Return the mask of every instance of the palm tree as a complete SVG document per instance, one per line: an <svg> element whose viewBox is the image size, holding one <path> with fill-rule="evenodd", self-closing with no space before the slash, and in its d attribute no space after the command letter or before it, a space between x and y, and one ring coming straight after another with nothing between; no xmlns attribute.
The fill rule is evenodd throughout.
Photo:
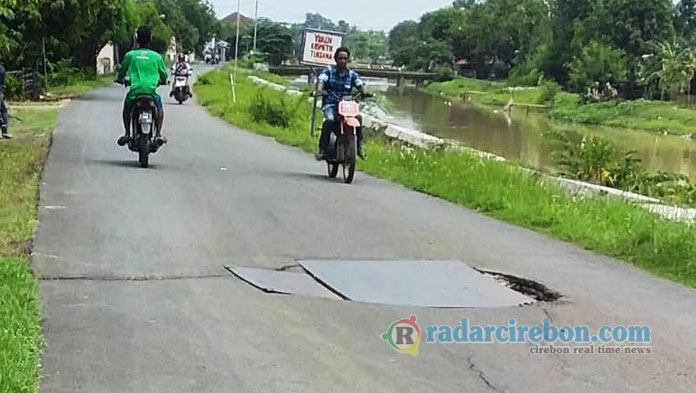
<svg viewBox="0 0 696 393"><path fill-rule="evenodd" d="M661 97L664 101L666 91L671 98L677 94L684 91L687 85L689 85L696 71L696 59L690 48L678 42L672 43L664 42L652 45L660 61L660 67L648 78L651 79L655 78L659 80L659 87L661 91Z"/></svg>

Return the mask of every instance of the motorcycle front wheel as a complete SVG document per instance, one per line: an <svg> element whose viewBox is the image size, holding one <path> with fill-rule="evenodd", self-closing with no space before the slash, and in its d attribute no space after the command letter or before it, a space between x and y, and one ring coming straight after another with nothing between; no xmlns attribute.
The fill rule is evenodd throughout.
<svg viewBox="0 0 696 393"><path fill-rule="evenodd" d="M347 137L348 142L345 148L345 159L343 165L343 175L344 183L349 184L354 180L356 165L357 148L356 139L354 134Z"/></svg>

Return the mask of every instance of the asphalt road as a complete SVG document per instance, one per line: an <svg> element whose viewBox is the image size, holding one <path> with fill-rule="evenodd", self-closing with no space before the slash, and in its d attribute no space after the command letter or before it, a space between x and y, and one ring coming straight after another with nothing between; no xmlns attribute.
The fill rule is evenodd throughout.
<svg viewBox="0 0 696 393"><path fill-rule="evenodd" d="M625 264L480 215L468 210L359 173L353 186L325 179L325 168L303 152L231 126L209 115L192 101L180 106L165 98L165 132L171 142L151 159L151 169L139 169L136 155L115 145L121 132L120 113L124 90L116 85L90 94L64 108L42 179L39 212L40 226L35 240L33 261L41 276L45 338L42 389L43 393L266 392L693 392L696 385L696 291L650 275ZM430 259L461 260L475 267L501 271L536 280L565 295L560 302L515 308L454 310L383 306L261 293L225 271L225 265L277 268L303 258ZM513 316L521 324L537 324L548 315L556 325L648 325L652 330L651 355L568 355L530 354L530 344L421 344L418 357L395 352L380 337L392 322L414 314L421 325L456 324L465 316L478 325L505 324Z"/></svg>

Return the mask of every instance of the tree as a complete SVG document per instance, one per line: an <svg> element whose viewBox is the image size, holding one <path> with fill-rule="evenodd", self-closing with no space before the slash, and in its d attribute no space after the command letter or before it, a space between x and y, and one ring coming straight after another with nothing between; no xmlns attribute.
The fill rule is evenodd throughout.
<svg viewBox="0 0 696 393"><path fill-rule="evenodd" d="M198 38L195 47L196 53L201 54L206 43L210 41L214 33L218 31L220 27L213 8L208 0L177 0L186 19L198 32Z"/></svg>
<svg viewBox="0 0 696 393"><path fill-rule="evenodd" d="M553 38L550 47L550 54L547 61L543 66L543 72L562 84L566 83L568 79L568 70L567 66L573 57L577 56L582 48L582 44L578 47L569 48L569 44L575 40L576 36L576 26L581 25L583 20L587 18L593 10L596 1L590 0L556 0L552 12L551 26Z"/></svg>
<svg viewBox="0 0 696 393"><path fill-rule="evenodd" d="M278 23L273 22L267 19L259 20L257 46L259 51L264 52L269 54L269 63L273 65L279 65L285 60L290 59L293 53L293 39L289 28Z"/></svg>
<svg viewBox="0 0 696 393"><path fill-rule="evenodd" d="M18 28L21 21L20 19L22 11L34 14L35 16L39 16L37 6L38 0L21 1L13 0L0 0L0 55L4 57L9 54L18 47L21 36L21 32Z"/></svg>
<svg viewBox="0 0 696 393"><path fill-rule="evenodd" d="M28 30L29 27L37 29L41 26L41 15L39 11L39 0L0 0L0 56L5 63L5 67L16 67L24 63L25 57L24 53L35 48L27 43L27 38L29 37Z"/></svg>
<svg viewBox="0 0 696 393"><path fill-rule="evenodd" d="M675 28L677 33L688 42L693 44L695 41L694 33L696 30L696 0L682 0L677 4L675 18Z"/></svg>
<svg viewBox="0 0 696 393"><path fill-rule="evenodd" d="M387 38L383 31L363 31L355 29L346 35L344 45L351 49L353 58L363 60L375 61L379 59L387 56Z"/></svg>
<svg viewBox="0 0 696 393"><path fill-rule="evenodd" d="M389 51L392 53L400 48L402 48L408 38L413 37L418 34L419 26L418 22L410 20L402 22L398 24L389 32L388 37L388 43Z"/></svg>
<svg viewBox="0 0 696 393"><path fill-rule="evenodd" d="M673 16L674 10L671 0L606 0L598 4L585 23L587 27L586 31L588 40L592 39L609 44L626 52L632 60L650 51L649 42L658 42L673 41L675 37L675 32L673 24Z"/></svg>
<svg viewBox="0 0 696 393"><path fill-rule="evenodd" d="M57 46L52 49L62 58L72 58L74 65L82 68L92 66L95 58L101 47L113 37L116 27L124 22L124 11L129 0L71 0L61 1L41 0L39 7L41 15L41 31L36 31L37 37L54 37L57 41L52 42Z"/></svg>
<svg viewBox="0 0 696 393"><path fill-rule="evenodd" d="M573 59L569 66L570 70L570 79L571 85L582 91L596 83L603 87L606 83L614 84L626 77L627 70L624 52L593 40L588 45L584 47L580 55Z"/></svg>
<svg viewBox="0 0 696 393"><path fill-rule="evenodd" d="M417 37L411 37L404 42L404 45L393 51L392 55L396 64L406 65L413 70L421 70L427 72L432 71L438 67L452 67L453 63L453 57L451 49L447 43L430 38L423 39Z"/></svg>
<svg viewBox="0 0 696 393"><path fill-rule="evenodd" d="M672 97L677 94L684 92L694 76L694 72L696 68L696 60L693 53L690 48L676 42L672 43L665 42L652 45L659 60L659 67L650 77L658 79L661 92L662 99L664 99L666 93Z"/></svg>
<svg viewBox="0 0 696 393"><path fill-rule="evenodd" d="M462 8L467 9L472 7L476 4L476 0L455 0L452 5L452 7L457 9Z"/></svg>
<svg viewBox="0 0 696 393"><path fill-rule="evenodd" d="M187 53L194 52L200 52L199 43L199 31L186 17L179 2L175 0L156 0L155 3L160 14L164 16L164 21L171 30L173 35L176 39L178 51Z"/></svg>
<svg viewBox="0 0 696 393"><path fill-rule="evenodd" d="M559 0L557 4L567 6L557 11L555 24L552 65L554 76L565 81L567 58L576 56L592 40L622 49L627 55L627 64L630 77L635 78L640 57L650 51L648 43L653 41L657 42L672 41L675 36L673 21L674 8L670 0L608 0L589 2L585 0ZM565 63L559 64L562 59Z"/></svg>
<svg viewBox="0 0 696 393"><path fill-rule="evenodd" d="M325 30L335 31L339 30L338 26L330 19L325 17L318 13L306 13L306 19L304 25L305 28L311 28Z"/></svg>
<svg viewBox="0 0 696 393"><path fill-rule="evenodd" d="M337 31L340 32L347 33L351 31L351 27L349 23L343 20L339 20L339 21L336 27Z"/></svg>

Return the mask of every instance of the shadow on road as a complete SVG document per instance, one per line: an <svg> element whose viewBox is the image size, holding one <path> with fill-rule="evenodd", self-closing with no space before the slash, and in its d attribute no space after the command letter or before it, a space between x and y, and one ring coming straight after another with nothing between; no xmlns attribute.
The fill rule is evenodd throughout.
<svg viewBox="0 0 696 393"><path fill-rule="evenodd" d="M334 179L331 179L326 175L316 173L300 172L276 172L275 175L282 177L292 178L299 179L308 179L330 183L337 182L343 183L342 179L338 178Z"/></svg>
<svg viewBox="0 0 696 393"><path fill-rule="evenodd" d="M102 166L120 167L129 168L140 169L140 163L135 159L128 160L124 159L122 160L89 160L89 163ZM160 165L150 163L148 169L156 169L160 167Z"/></svg>

